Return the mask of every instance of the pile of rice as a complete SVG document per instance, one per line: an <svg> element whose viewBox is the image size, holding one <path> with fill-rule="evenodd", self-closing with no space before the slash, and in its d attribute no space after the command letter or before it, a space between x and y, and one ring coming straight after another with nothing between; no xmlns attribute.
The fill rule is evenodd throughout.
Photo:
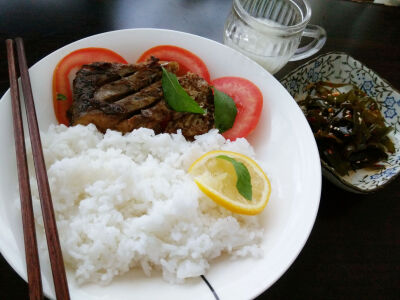
<svg viewBox="0 0 400 300"><path fill-rule="evenodd" d="M263 233L259 217L236 215L217 205L200 191L187 172L190 165L200 156L208 151L220 149L239 152L254 158L254 151L244 138L233 142L227 141L215 130L198 137L194 142L187 142L181 133L155 135L152 130L142 128L125 135L109 130L104 136L93 125L69 127L61 125L50 127L47 133L42 133L42 141L64 260L74 270L77 283L98 282L106 285L116 276L135 268L141 268L149 277L152 270L161 270L165 281L180 284L187 278L203 275L210 266L210 261L226 252L234 258L248 256L259 257L263 254L260 245ZM39 237L43 250L45 243L43 224L35 179L31 177L32 192Z"/></svg>

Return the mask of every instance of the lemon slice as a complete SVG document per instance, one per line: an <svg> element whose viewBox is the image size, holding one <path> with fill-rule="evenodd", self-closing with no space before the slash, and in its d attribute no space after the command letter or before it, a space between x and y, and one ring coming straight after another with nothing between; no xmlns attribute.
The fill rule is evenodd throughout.
<svg viewBox="0 0 400 300"><path fill-rule="evenodd" d="M233 212L241 214L252 215L260 213L265 207L269 199L271 191L271 187L269 179L257 163L250 158L242 154L228 151L212 151L203 155L192 164L189 169L189 173L193 176L196 183L202 192L218 204ZM236 186L238 178L233 164L227 160L218 158L220 155L226 156L244 164L250 173L252 189L252 199L248 200L240 194Z"/></svg>

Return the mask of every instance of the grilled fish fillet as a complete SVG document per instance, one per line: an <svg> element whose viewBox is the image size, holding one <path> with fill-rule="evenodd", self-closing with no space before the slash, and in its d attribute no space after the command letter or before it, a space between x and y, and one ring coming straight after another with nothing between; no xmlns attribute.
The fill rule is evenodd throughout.
<svg viewBox="0 0 400 300"><path fill-rule="evenodd" d="M178 78L181 85L192 98L203 108L207 111L205 115L177 112L170 109L164 99L161 81L162 75L161 65L157 58L153 58L145 63L133 64L126 64L98 62L83 66L77 73L73 83L73 96L74 100L68 114L71 125L93 123L100 131L104 132L108 129L118 130L125 133L141 127L153 129L157 133L174 133L180 130L187 139L193 139L195 135L199 135L207 132L214 127L214 108L212 90L206 81L198 75L190 73ZM175 62L162 63L168 71L176 73L180 66Z"/></svg>

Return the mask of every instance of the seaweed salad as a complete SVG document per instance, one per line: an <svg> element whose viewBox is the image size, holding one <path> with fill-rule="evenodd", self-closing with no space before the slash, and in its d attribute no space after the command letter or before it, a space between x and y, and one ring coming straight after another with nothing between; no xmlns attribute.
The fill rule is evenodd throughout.
<svg viewBox="0 0 400 300"><path fill-rule="evenodd" d="M337 84L322 81L308 85L306 98L298 103L304 112L316 139L321 158L341 175L347 175L349 171L364 168L383 168L379 162L387 160L389 152L395 152L394 144L387 135L393 128L386 126L377 102L357 87L349 84ZM349 86L350 90L346 92L340 92L338 88Z"/></svg>

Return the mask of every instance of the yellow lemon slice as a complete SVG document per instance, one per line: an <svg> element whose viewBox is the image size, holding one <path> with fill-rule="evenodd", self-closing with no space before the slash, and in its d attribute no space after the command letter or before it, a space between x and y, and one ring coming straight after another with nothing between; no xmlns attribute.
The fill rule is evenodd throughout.
<svg viewBox="0 0 400 300"><path fill-rule="evenodd" d="M212 151L203 155L192 164L189 169L189 173L193 176L196 183L202 192L218 204L233 212L241 214L252 215L260 213L265 207L269 199L271 191L270 181L259 165L252 159L242 154L228 151ZM221 159L221 156L229 157L237 162L244 164L249 172L251 180L251 186L252 196L251 200L247 200L238 190L236 186L238 178L234 165L228 159Z"/></svg>

